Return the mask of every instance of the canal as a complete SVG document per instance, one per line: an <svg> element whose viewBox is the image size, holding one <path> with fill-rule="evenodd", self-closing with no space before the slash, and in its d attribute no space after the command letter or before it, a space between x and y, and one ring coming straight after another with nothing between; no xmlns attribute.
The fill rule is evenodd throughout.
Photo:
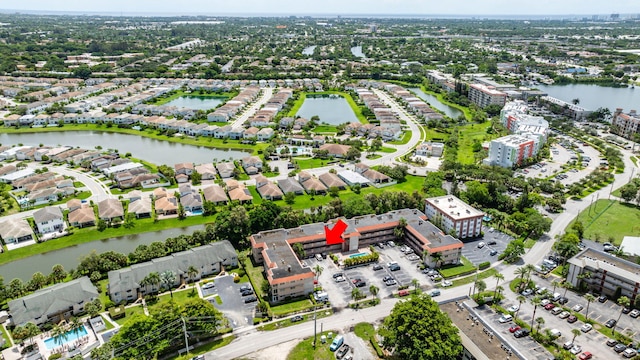
<svg viewBox="0 0 640 360"><path fill-rule="evenodd" d="M8 146L18 144L31 145L36 146L40 144L55 146L64 145L89 149L95 149L98 145L104 149L117 149L120 154L131 153L133 157L141 159L158 165L165 164L170 166L181 162L210 163L215 159L219 160L230 159L237 160L249 155L249 151L234 150L228 149L210 148L158 140L134 135L95 131L65 131L63 132L29 133L0 133L0 144Z"/></svg>
<svg viewBox="0 0 640 360"><path fill-rule="evenodd" d="M464 116L464 113L458 109L445 104L439 101L436 96L426 93L419 88L409 88L408 90L414 93L420 98L424 100L432 107L443 112L447 116L453 119L457 119L461 116Z"/></svg>
<svg viewBox="0 0 640 360"><path fill-rule="evenodd" d="M143 233L139 234L116 238L112 238L80 244L62 249L53 251L43 254L39 254L0 265L0 272L6 283L15 278L19 278L26 282L30 279L35 272L41 272L46 275L50 273L53 266L57 264L63 265L66 270L75 269L80 262L81 258L89 254L93 251L100 253L108 251L115 251L126 255L135 250L136 247L143 244L149 244L156 241L163 241L168 238L183 235L189 235L196 230L204 229L204 225L200 225L189 227L169 229L160 231Z"/></svg>

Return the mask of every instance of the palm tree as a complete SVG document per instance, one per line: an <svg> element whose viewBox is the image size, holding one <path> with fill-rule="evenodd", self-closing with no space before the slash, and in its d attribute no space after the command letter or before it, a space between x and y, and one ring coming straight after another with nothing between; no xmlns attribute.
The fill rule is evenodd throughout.
<svg viewBox="0 0 640 360"><path fill-rule="evenodd" d="M475 291L477 288L477 293L480 294L485 290L486 290L487 285L486 284L483 280L476 280L474 284L474 294L473 294L474 296L476 292Z"/></svg>
<svg viewBox="0 0 640 360"><path fill-rule="evenodd" d="M625 307L629 307L630 305L630 299L626 296L620 296L622 297L618 298L617 302L621 307L621 309L617 321L616 319L616 324L612 328L612 332L615 336L615 329L616 325L618 324Z"/></svg>
<svg viewBox="0 0 640 360"><path fill-rule="evenodd" d="M398 240L402 240L404 237L404 233L406 225L407 227L407 222L405 218L400 218L398 222L398 224L394 229L394 235Z"/></svg>
<svg viewBox="0 0 640 360"><path fill-rule="evenodd" d="M494 292L494 299L496 299L498 288L499 282L505 278L504 275L498 272L497 272L493 275L496 280L496 288Z"/></svg>
<svg viewBox="0 0 640 360"><path fill-rule="evenodd" d="M355 302L356 301L361 297L361 290L360 292L359 288L356 287L352 289L351 295Z"/></svg>
<svg viewBox="0 0 640 360"><path fill-rule="evenodd" d="M53 338L56 345L61 345L67 341L68 335L66 328L63 325L59 324L55 324L52 329L51 332Z"/></svg>
<svg viewBox="0 0 640 360"><path fill-rule="evenodd" d="M540 328L543 324L544 326L545 320L543 317L539 317L535 319L537 325L536 330L539 334Z"/></svg>
<svg viewBox="0 0 640 360"><path fill-rule="evenodd" d="M187 268L187 275L190 281L193 282L193 279L198 275L199 271L196 267L192 266L189 266L188 270Z"/></svg>
<svg viewBox="0 0 640 360"><path fill-rule="evenodd" d="M29 322L24 327L26 336L31 338L31 343L33 346L33 337L40 333L40 328L39 330L38 326L31 322Z"/></svg>
<svg viewBox="0 0 640 360"><path fill-rule="evenodd" d="M561 284L560 286L565 289L564 294L563 292L563 297L566 297L566 294L568 290L572 287L572 284L570 282L566 281L562 283Z"/></svg>
<svg viewBox="0 0 640 360"><path fill-rule="evenodd" d="M152 293L155 292L157 293L158 286L161 282L160 274L157 272L151 272L141 281L141 285L145 286L150 285L152 286Z"/></svg>
<svg viewBox="0 0 640 360"><path fill-rule="evenodd" d="M514 270L514 274L520 277L520 282L518 291L519 293L524 287L526 287L526 283L524 281L524 277L526 276L527 270L524 268L526 267L519 267Z"/></svg>
<svg viewBox="0 0 640 360"><path fill-rule="evenodd" d="M542 300L541 297L536 295L531 299L531 303L534 307L533 312L531 326L532 329L533 327L533 322L535 318L535 313L536 315L537 308L541 303Z"/></svg>
<svg viewBox="0 0 640 360"><path fill-rule="evenodd" d="M443 260L443 256L441 252L435 252L429 255L431 256L431 257L435 263L435 268L439 268L439 263Z"/></svg>
<svg viewBox="0 0 640 360"><path fill-rule="evenodd" d="M527 278L526 283L528 284L530 280L531 275L535 270L535 266L532 264L528 264L524 265L524 267L526 270Z"/></svg>
<svg viewBox="0 0 640 360"><path fill-rule="evenodd" d="M526 301L526 297L522 295L518 295L516 298L516 299L519 303L519 307L517 312L514 315L514 321L517 317L517 316L519 313L522 303Z"/></svg>
<svg viewBox="0 0 640 360"><path fill-rule="evenodd" d="M584 297L587 302L587 306L586 310L585 315L587 322L589 319L589 311L590 303L596 299L595 296L589 293L584 296Z"/></svg>
<svg viewBox="0 0 640 360"><path fill-rule="evenodd" d="M313 268L316 276L316 280L318 280L319 277L323 271L324 270L323 267L318 264Z"/></svg>
<svg viewBox="0 0 640 360"><path fill-rule="evenodd" d="M577 336L580 336L582 333L580 329L574 328L571 331L573 335L572 341L571 341L573 344Z"/></svg>
<svg viewBox="0 0 640 360"><path fill-rule="evenodd" d="M417 290L420 285L419 280L415 278L414 277L411 281L411 282L414 287L414 293L418 294L417 293Z"/></svg>
<svg viewBox="0 0 640 360"><path fill-rule="evenodd" d="M371 285L369 288L370 292L372 295L372 297L376 297L379 291L379 288L376 286L375 285Z"/></svg>
<svg viewBox="0 0 640 360"><path fill-rule="evenodd" d="M555 280L554 279L551 283L552 287L553 287L552 292L552 294L555 294L555 291L557 287L561 285L561 283L559 281Z"/></svg>
<svg viewBox="0 0 640 360"><path fill-rule="evenodd" d="M172 292L172 288L174 283L176 280L176 275L171 270L167 270L160 274L161 281L164 287L165 286L170 291L170 295L172 299L173 297Z"/></svg>
<svg viewBox="0 0 640 360"><path fill-rule="evenodd" d="M77 336L80 333L83 326L83 322L78 318L74 318L70 321L69 326L69 331L75 335Z"/></svg>

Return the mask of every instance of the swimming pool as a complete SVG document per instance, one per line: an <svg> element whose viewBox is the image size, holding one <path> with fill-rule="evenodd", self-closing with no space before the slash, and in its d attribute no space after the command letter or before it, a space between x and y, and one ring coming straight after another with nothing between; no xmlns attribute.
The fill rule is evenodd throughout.
<svg viewBox="0 0 640 360"><path fill-rule="evenodd" d="M77 332L67 331L64 335L60 335L60 340L56 341L55 337L48 338L44 342L48 350L50 350L74 341L88 334L85 326L82 326Z"/></svg>
<svg viewBox="0 0 640 360"><path fill-rule="evenodd" d="M366 253L355 253L357 254L353 254L348 257L351 258L355 258L369 255Z"/></svg>

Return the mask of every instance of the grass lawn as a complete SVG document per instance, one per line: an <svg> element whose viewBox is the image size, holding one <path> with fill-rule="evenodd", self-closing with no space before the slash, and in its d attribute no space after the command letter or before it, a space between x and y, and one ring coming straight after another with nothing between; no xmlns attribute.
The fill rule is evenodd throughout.
<svg viewBox="0 0 640 360"><path fill-rule="evenodd" d="M473 164L475 161L474 154L472 150L472 147L475 140L482 142L488 141L499 136L498 134L487 134L487 130L491 124L490 120L481 124L471 123L460 128L459 135L458 162L465 164Z"/></svg>
<svg viewBox="0 0 640 360"><path fill-rule="evenodd" d="M470 261L463 257L461 257L462 265L459 265L451 267L440 269L440 274L445 278L449 278L461 275L475 270L476 268Z"/></svg>
<svg viewBox="0 0 640 360"><path fill-rule="evenodd" d="M335 359L334 353L330 351L329 347L331 342L328 338L327 343L323 344L320 341L320 337L329 333L326 331L321 333L317 334L317 345L314 350L313 344L314 338L311 337L304 340L294 347L288 355L286 360L306 360L310 359L319 360L331 360ZM334 335L338 332L333 331Z"/></svg>
<svg viewBox="0 0 640 360"><path fill-rule="evenodd" d="M216 295L214 298L216 303L219 305L221 305L223 303L222 300L219 295Z"/></svg>
<svg viewBox="0 0 640 360"><path fill-rule="evenodd" d="M198 347L193 350L187 355L183 355L176 357L171 357L168 359L175 360L188 360L197 355L202 355L206 353L217 349L225 346L231 343L235 339L235 335L230 335L213 341L204 345Z"/></svg>
<svg viewBox="0 0 640 360"><path fill-rule="evenodd" d="M262 203L263 201L263 200L257 190L256 186L247 186L248 189L253 197L253 203L257 205Z"/></svg>
<svg viewBox="0 0 640 360"><path fill-rule="evenodd" d="M273 321L261 326L257 328L260 331L271 331L299 324L300 322L293 322L288 318L278 321ZM333 313L330 308L319 309L316 314L316 319L324 318L332 315ZM303 318L302 322L313 321L313 313L306 313L301 315Z"/></svg>
<svg viewBox="0 0 640 360"><path fill-rule="evenodd" d="M453 282L453 286L457 286L474 283L476 279L476 275L475 274L459 279L451 281ZM489 269L481 272L477 274L477 279L480 280L486 279L491 277L495 274L497 273L497 269L491 268ZM490 280L487 285L490 287Z"/></svg>
<svg viewBox="0 0 640 360"><path fill-rule="evenodd" d="M304 299L287 303L281 305L273 306L271 308L274 316L279 316L287 314L292 312L296 312L312 308L315 306L308 297Z"/></svg>
<svg viewBox="0 0 640 360"><path fill-rule="evenodd" d="M624 236L636 234L640 233L640 209L634 205L607 200L602 199L595 202L588 208L584 210L578 215L577 219L581 221L585 230L584 234L585 238L594 240L607 241L611 238L616 245L620 244Z"/></svg>
<svg viewBox="0 0 640 360"><path fill-rule="evenodd" d="M315 133L320 134L320 133L325 134L336 134L337 130L336 126L324 124L322 124L317 126L313 129L314 134Z"/></svg>
<svg viewBox="0 0 640 360"><path fill-rule="evenodd" d="M405 131L402 139L389 142L387 143L394 145L402 145L406 144L410 141L412 134L412 132L410 131Z"/></svg>
<svg viewBox="0 0 640 360"><path fill-rule="evenodd" d="M355 334L366 342L370 342L368 341L375 336L376 332L373 326L369 323L362 322L364 323L359 323L355 325L354 330Z"/></svg>
<svg viewBox="0 0 640 360"><path fill-rule="evenodd" d="M104 325L105 323L106 330L109 330L114 328L114 326L111 322L106 320L104 316L101 315Z"/></svg>
<svg viewBox="0 0 640 360"><path fill-rule="evenodd" d="M24 128L10 128L4 127L0 128L0 133L29 133L50 132L73 131L98 131L127 134L146 137L158 140L212 148L232 149L243 150L256 155L259 150L263 150L269 145L265 143L258 143L254 145L249 145L243 144L239 141L232 140L216 139L209 137L199 137L195 138L186 136L173 136L159 135L157 130L153 129L136 130L96 124L66 124L62 127Z"/></svg>
<svg viewBox="0 0 640 360"><path fill-rule="evenodd" d="M330 159L308 158L295 158L291 159L299 166L301 170L311 169L326 166L330 163L336 162L336 160Z"/></svg>
<svg viewBox="0 0 640 360"><path fill-rule="evenodd" d="M524 244L524 247L527 248L531 248L535 245L536 241L536 240L531 239L527 239Z"/></svg>
<svg viewBox="0 0 640 360"><path fill-rule="evenodd" d="M385 153L393 153L397 151L397 149L388 147L383 147L377 151Z"/></svg>
<svg viewBox="0 0 640 360"><path fill-rule="evenodd" d="M253 286L254 290L259 297L263 299L264 295L261 284L265 281L263 274L263 266L254 266L251 260L247 259L245 262L245 270L250 279Z"/></svg>
<svg viewBox="0 0 640 360"><path fill-rule="evenodd" d="M197 291L193 288L188 288L188 289L177 291L173 291L173 298L172 298L170 293L163 294L158 297L158 302L151 307L157 304L166 303L173 299L177 303L181 303L189 299L198 297Z"/></svg>
<svg viewBox="0 0 640 360"><path fill-rule="evenodd" d="M82 229L76 229L72 235L66 236L53 241L49 241L15 249L11 251L0 254L0 264L6 263L16 260L34 255L64 248L78 244L115 237L120 237L128 235L174 228L179 228L210 223L215 220L215 215L213 216L192 216L181 220L177 218L163 220L155 222L151 219L145 219L135 220L135 227L128 229L122 226L117 228L109 228L101 232L94 227Z"/></svg>
<svg viewBox="0 0 640 360"><path fill-rule="evenodd" d="M121 326L125 324L129 319L135 315L139 314L144 316L144 310L141 304L136 306L132 306L125 308L125 312L126 316L119 319L115 320L114 321Z"/></svg>
<svg viewBox="0 0 640 360"><path fill-rule="evenodd" d="M9 335L6 330L4 326L0 324L0 329L3 337L5 341L5 346L9 346L11 344Z"/></svg>

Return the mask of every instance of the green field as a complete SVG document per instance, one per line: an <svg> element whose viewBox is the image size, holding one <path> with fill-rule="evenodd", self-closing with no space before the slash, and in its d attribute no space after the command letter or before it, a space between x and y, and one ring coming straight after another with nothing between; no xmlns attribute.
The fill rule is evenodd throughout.
<svg viewBox="0 0 640 360"><path fill-rule="evenodd" d="M616 201L606 200L602 199L595 202L586 209L580 213L577 219L582 222L585 230L584 237L589 239L603 241L609 241L611 238L616 245L620 244L624 236L632 236L640 234L640 210L637 206Z"/></svg>
<svg viewBox="0 0 640 360"><path fill-rule="evenodd" d="M319 360L331 360L335 359L334 353L330 351L329 347L330 345L330 340L327 340L327 343L323 344L319 341L322 335L327 335L328 331L317 334L317 345L314 350L313 344L314 338L311 337L304 340L294 347L288 355L286 360L306 360L310 359ZM338 332L333 331L334 336Z"/></svg>
<svg viewBox="0 0 640 360"><path fill-rule="evenodd" d="M336 126L324 124L323 124L316 126L313 130L314 133L318 134L322 133L323 134L336 134L337 130Z"/></svg>
<svg viewBox="0 0 640 360"><path fill-rule="evenodd" d="M475 140L482 142L480 143L499 137L499 135L493 135L487 134L487 130L490 126L492 122L488 121L481 124L471 123L460 128L458 142L459 146L458 151L458 161L463 164L471 164L475 163L474 154L472 148Z"/></svg>

